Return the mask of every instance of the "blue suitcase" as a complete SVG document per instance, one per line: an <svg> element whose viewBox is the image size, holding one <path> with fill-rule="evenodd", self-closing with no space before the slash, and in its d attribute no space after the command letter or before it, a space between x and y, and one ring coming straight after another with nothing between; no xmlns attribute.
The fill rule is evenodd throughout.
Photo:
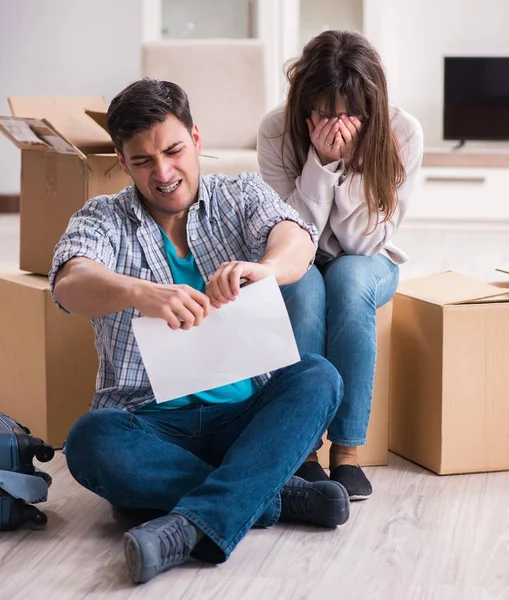
<svg viewBox="0 0 509 600"><path fill-rule="evenodd" d="M52 459L54 455L54 449L40 439L32 436L30 430L4 414L0 412L0 531L13 530L25 525L32 529L43 529L47 521L46 515L31 504L46 501L48 489L51 484L51 477L33 465L34 456L41 462L46 462Z"/></svg>

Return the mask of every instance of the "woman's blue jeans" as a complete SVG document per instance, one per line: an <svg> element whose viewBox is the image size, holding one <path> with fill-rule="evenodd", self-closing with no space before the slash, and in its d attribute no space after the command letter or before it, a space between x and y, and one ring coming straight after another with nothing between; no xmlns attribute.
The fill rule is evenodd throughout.
<svg viewBox="0 0 509 600"><path fill-rule="evenodd" d="M366 434L371 410L377 349L376 328L376 309L388 302L395 293L399 280L399 267L384 255L379 254L373 257L350 255L343 255L321 266L313 266L299 282L281 287L300 353L313 353L323 355L336 367L343 379L345 396L328 429L328 438L332 443L344 446L359 446L366 443Z"/></svg>

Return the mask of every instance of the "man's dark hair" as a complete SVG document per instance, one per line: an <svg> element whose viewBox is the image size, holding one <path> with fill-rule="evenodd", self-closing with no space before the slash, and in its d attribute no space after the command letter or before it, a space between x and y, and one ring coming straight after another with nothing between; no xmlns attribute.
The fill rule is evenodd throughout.
<svg viewBox="0 0 509 600"><path fill-rule="evenodd" d="M144 78L131 84L118 94L112 101L107 112L107 126L116 149L122 154L123 143L142 131L149 129L156 124L164 122L170 114L176 117L186 128L191 133L193 124L188 97L182 88L175 83L147 78Z"/></svg>

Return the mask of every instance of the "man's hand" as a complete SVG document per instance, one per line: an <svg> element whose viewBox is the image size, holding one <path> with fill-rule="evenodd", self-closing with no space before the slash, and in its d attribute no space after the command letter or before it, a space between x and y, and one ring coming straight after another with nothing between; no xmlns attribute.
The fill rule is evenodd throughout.
<svg viewBox="0 0 509 600"><path fill-rule="evenodd" d="M311 141L317 152L319 158L322 165L326 165L339 160L342 158L348 163L353 153L354 147L362 126L360 120L355 117L350 117L342 114L340 118L324 119L320 120L315 128L311 119L307 119L307 123Z"/></svg>
<svg viewBox="0 0 509 600"><path fill-rule="evenodd" d="M150 282L142 281L136 288L134 306L143 316L164 319L172 330L181 329L187 330L194 326L198 326L210 312L210 300L206 295L187 285L162 285Z"/></svg>
<svg viewBox="0 0 509 600"><path fill-rule="evenodd" d="M241 262L224 262L221 265L210 279L206 287L206 293L211 303L215 308L219 308L221 304L225 304L236 299L240 291L241 283L241 279L245 278L251 283L275 274L271 264L267 262L263 263Z"/></svg>

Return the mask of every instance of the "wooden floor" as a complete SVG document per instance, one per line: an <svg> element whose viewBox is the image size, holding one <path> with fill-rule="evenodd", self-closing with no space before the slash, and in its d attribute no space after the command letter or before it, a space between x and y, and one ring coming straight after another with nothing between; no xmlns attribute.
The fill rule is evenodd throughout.
<svg viewBox="0 0 509 600"><path fill-rule="evenodd" d="M338 530L328 531L304 527L276 526L269 530L253 530L240 544L226 564L214 567L191 563L162 575L146 585L134 587L130 584L124 562L121 540L122 529L107 504L81 488L70 478L62 456L58 455L46 468L55 477L49 500L45 507L50 522L44 532L0 532L0 600L78 600L82 599L207 600L315 600L509 600L509 473L440 477L392 455L389 466L366 470L373 482L375 492L371 500L353 505L350 521ZM400 232L399 243L415 257L410 276L457 267L456 263L441 264L444 256L455 256L466 274L481 276L474 268L473 256L485 268L507 263L508 240L489 232L462 234L470 245L460 244L452 232L444 241L434 232ZM19 256L19 216L3 214L0 218L0 267L17 265ZM430 257L430 247L436 255Z"/></svg>
<svg viewBox="0 0 509 600"><path fill-rule="evenodd" d="M44 532L0 532L0 600L78 600L84 598L182 600L200 599L238 600L331 599L360 600L466 600L509 599L509 473L439 477L392 454L389 466L367 469L376 491L369 501L353 504L349 523L332 531L302 526L277 525L269 530L252 530L239 545L227 563L216 567L191 563L161 575L148 584L133 587L128 579L121 544L122 525L114 518L108 505L79 486L69 475L62 454L45 467L55 477L49 500L44 508L50 520Z"/></svg>

